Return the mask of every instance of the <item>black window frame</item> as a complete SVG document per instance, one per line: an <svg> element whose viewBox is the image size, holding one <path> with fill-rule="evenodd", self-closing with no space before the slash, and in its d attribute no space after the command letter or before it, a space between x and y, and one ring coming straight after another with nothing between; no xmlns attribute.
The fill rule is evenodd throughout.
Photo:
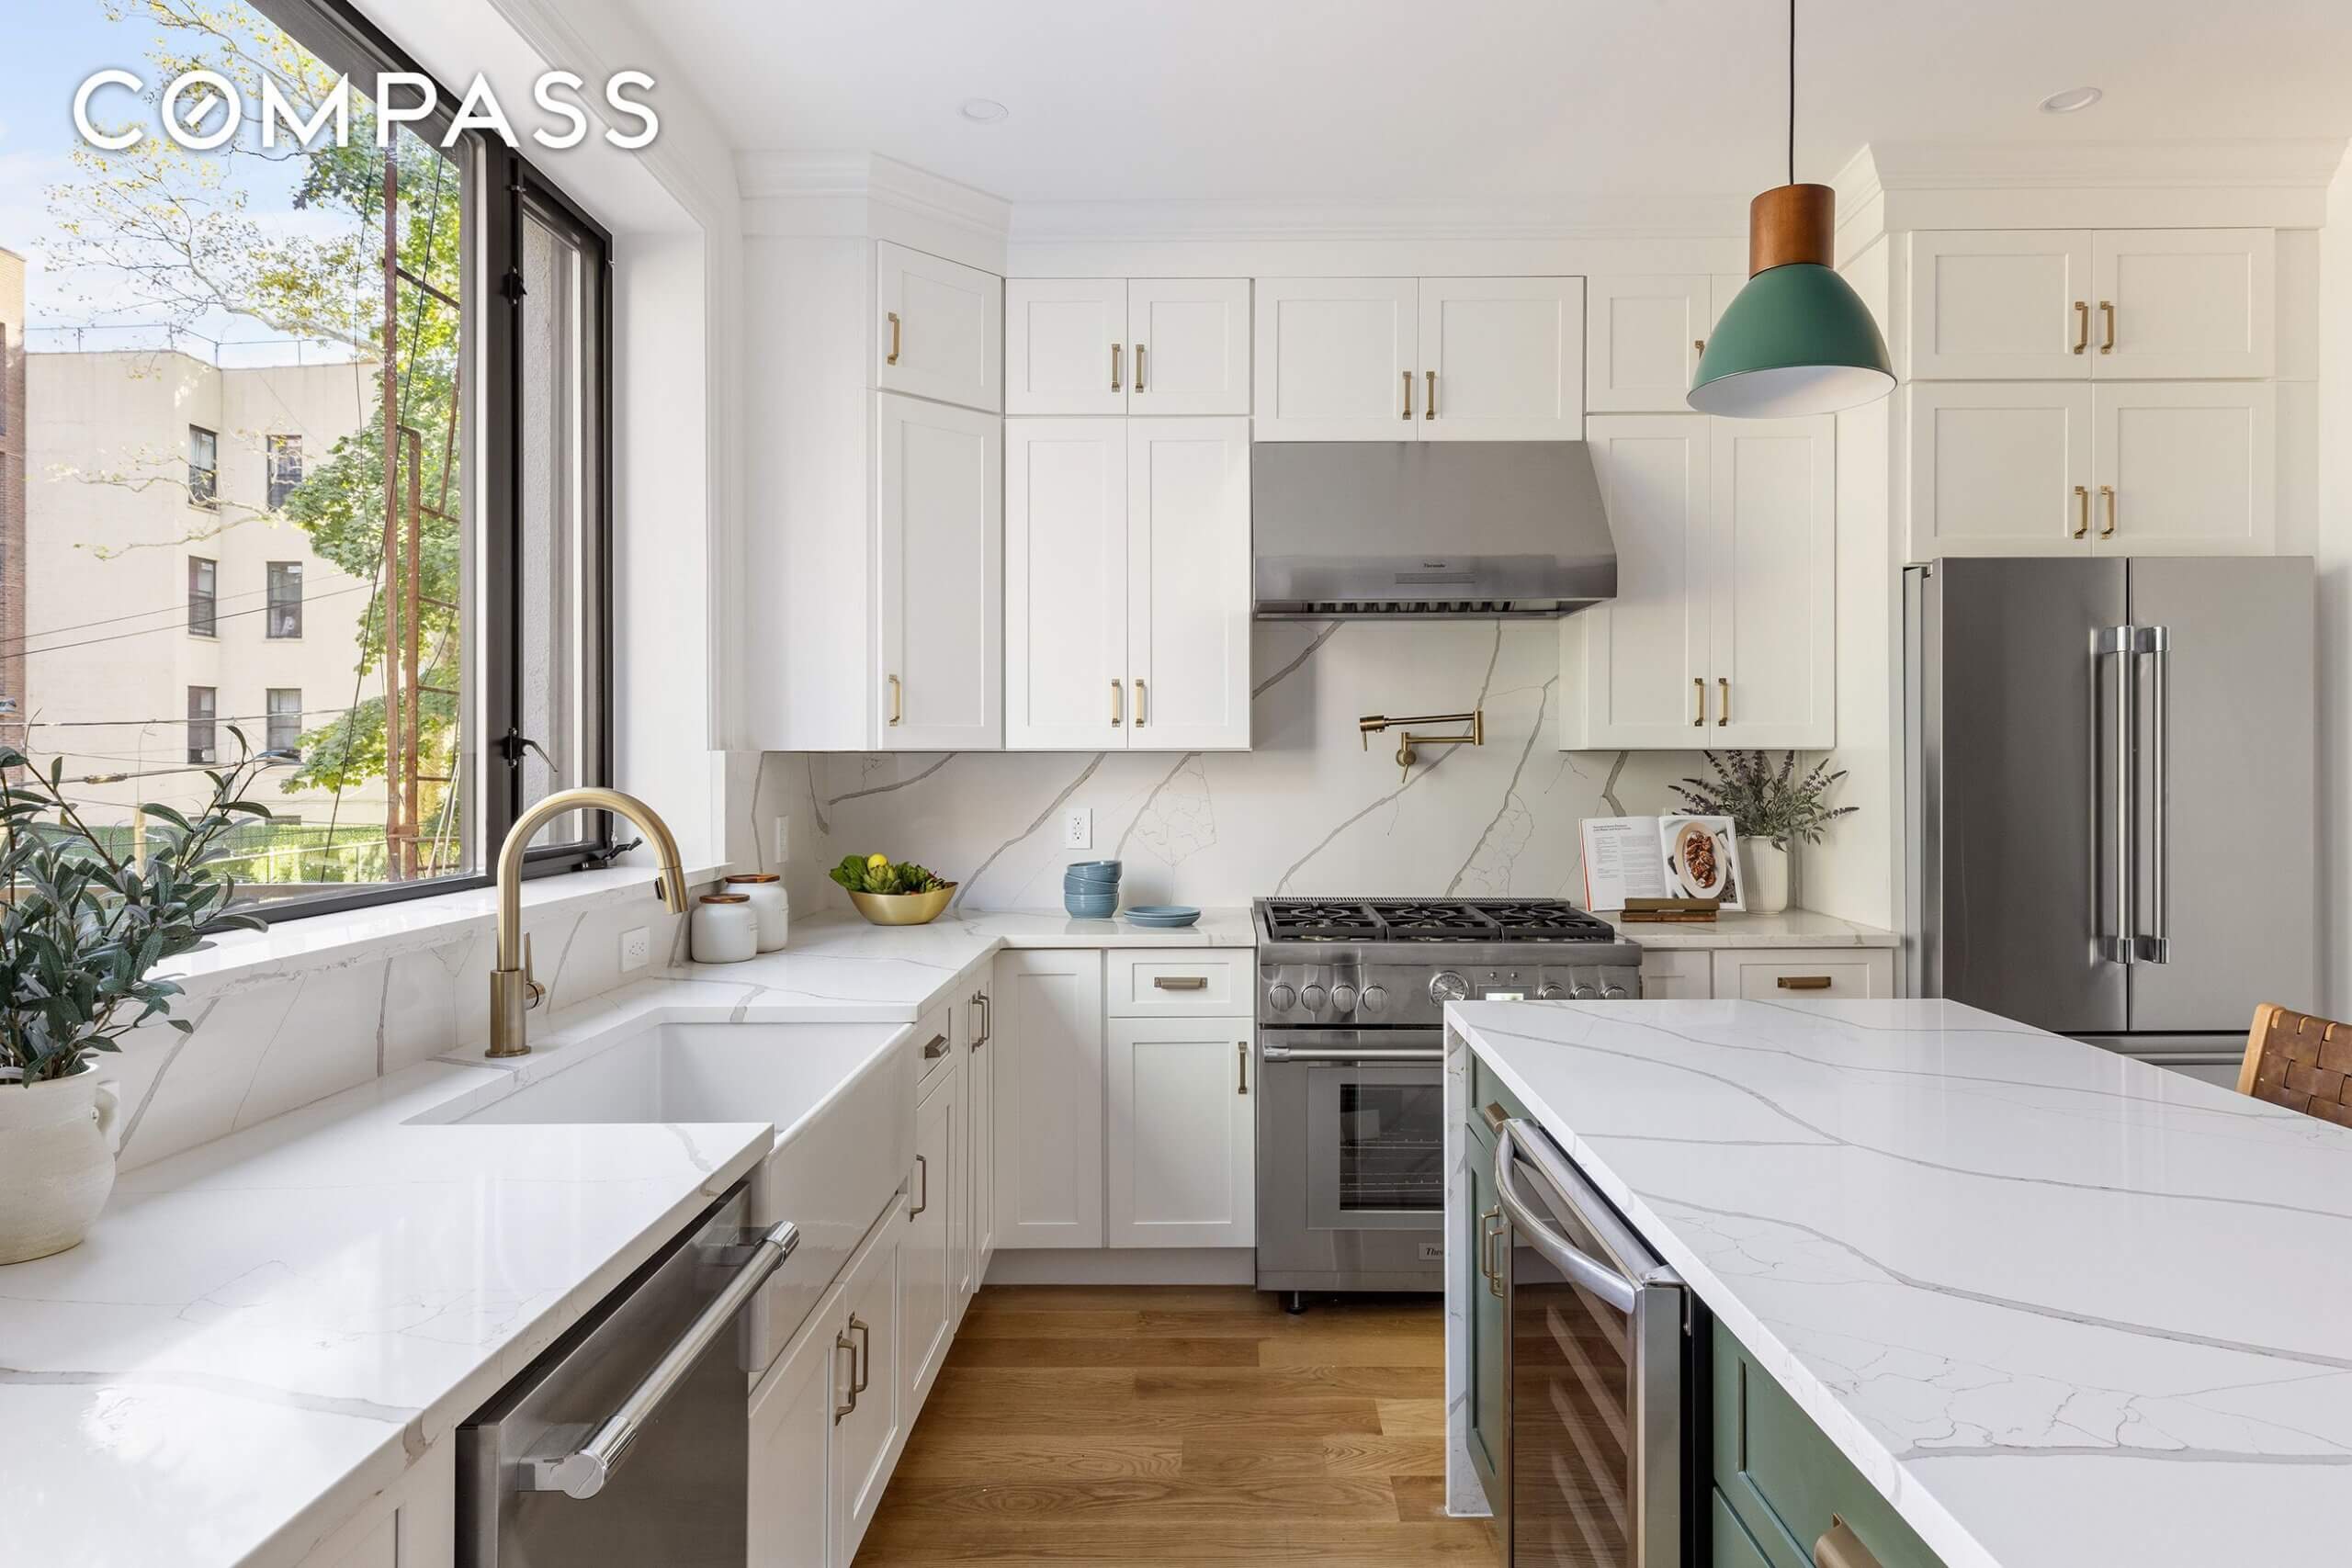
<svg viewBox="0 0 2352 1568"><path fill-rule="evenodd" d="M218 639L219 597L219 564L217 558L192 555L187 557L187 631L192 635L214 640Z"/></svg>
<svg viewBox="0 0 2352 1568"><path fill-rule="evenodd" d="M272 560L265 563L265 640L299 640L304 634L304 563L299 560ZM280 583L290 581L294 591L289 597L280 593ZM290 621L284 618L284 613L290 604Z"/></svg>
<svg viewBox="0 0 2352 1568"><path fill-rule="evenodd" d="M294 490L299 488L306 476L302 439L299 434L272 434L265 435L265 482L266 509L273 512L280 510ZM293 460L291 478L288 476L285 459L290 454Z"/></svg>
<svg viewBox="0 0 2352 1568"><path fill-rule="evenodd" d="M187 761L191 766L214 765L219 760L219 697L218 687L190 684L186 688L187 706Z"/></svg>
<svg viewBox="0 0 2352 1568"><path fill-rule="evenodd" d="M219 485L219 436L217 432L191 423L187 427L187 489L189 504L202 510L217 512L220 506ZM210 463L200 467L197 454L198 439L200 435L209 445Z"/></svg>
<svg viewBox="0 0 2352 1568"><path fill-rule="evenodd" d="M613 242L610 231L514 148L489 132L468 130L443 152L452 159L471 160L464 336L467 371L479 373L480 398L460 412L468 466L480 477L466 520L477 546L476 605L466 629L481 642L469 700L481 719L469 755L481 785L464 808L482 870L253 907L243 911L273 923L493 886L495 856L521 813L527 737L521 731L523 585L515 569L524 509L520 431L524 394L518 373L523 299L521 234L526 196L569 221L600 276L586 324L597 375L587 393L594 493L585 519L577 600L593 636L582 638L581 676L593 684L594 745L585 757L598 784L613 780L612 556ZM345 0L248 0L252 6L333 69L366 83L381 72L414 73L435 82L438 108L408 128L439 145L461 98ZM533 880L608 863L617 839L610 813L584 812L587 838L527 848L522 875Z"/></svg>

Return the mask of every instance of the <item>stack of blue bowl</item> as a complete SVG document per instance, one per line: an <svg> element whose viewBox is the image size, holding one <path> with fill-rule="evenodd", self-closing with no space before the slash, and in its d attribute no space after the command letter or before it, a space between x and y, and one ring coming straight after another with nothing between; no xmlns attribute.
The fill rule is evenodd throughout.
<svg viewBox="0 0 2352 1568"><path fill-rule="evenodd" d="M1080 919L1110 919L1116 910L1122 863L1116 860L1075 863L1065 869L1065 908L1070 917Z"/></svg>

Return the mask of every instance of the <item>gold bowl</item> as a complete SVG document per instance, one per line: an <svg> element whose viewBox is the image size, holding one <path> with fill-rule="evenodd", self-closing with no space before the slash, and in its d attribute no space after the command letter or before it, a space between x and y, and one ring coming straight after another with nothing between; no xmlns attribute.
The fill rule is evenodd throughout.
<svg viewBox="0 0 2352 1568"><path fill-rule="evenodd" d="M913 894L877 894L852 891L848 895L856 909L874 925L902 926L930 923L948 907L958 885L951 882L929 892Z"/></svg>

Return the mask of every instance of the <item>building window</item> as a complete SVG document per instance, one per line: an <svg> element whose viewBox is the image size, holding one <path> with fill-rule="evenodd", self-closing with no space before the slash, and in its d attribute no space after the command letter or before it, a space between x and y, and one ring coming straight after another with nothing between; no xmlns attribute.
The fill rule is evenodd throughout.
<svg viewBox="0 0 2352 1568"><path fill-rule="evenodd" d="M288 758L298 758L301 728L302 694L300 688L268 688L266 694L266 727L265 742L266 750Z"/></svg>
<svg viewBox="0 0 2352 1568"><path fill-rule="evenodd" d="M216 742L217 689L207 686L188 686L187 690L187 754L189 764L213 764L219 761Z"/></svg>
<svg viewBox="0 0 2352 1568"><path fill-rule="evenodd" d="M303 567L301 562L274 562L267 563L266 636L270 638L290 638L301 637L303 632Z"/></svg>
<svg viewBox="0 0 2352 1568"><path fill-rule="evenodd" d="M211 558L190 557L187 560L187 628L192 634L209 637L217 636L217 562Z"/></svg>
<svg viewBox="0 0 2352 1568"><path fill-rule="evenodd" d="M192 425L187 428L187 488L191 504L209 510L218 509L218 436L213 431Z"/></svg>
<svg viewBox="0 0 2352 1568"><path fill-rule="evenodd" d="M305 477L301 436L272 434L266 437L266 503L269 511L280 510Z"/></svg>

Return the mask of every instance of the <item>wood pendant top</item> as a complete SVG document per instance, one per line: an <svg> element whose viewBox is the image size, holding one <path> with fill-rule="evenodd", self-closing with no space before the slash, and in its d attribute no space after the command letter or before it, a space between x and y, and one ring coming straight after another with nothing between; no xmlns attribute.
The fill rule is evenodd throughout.
<svg viewBox="0 0 2352 1568"><path fill-rule="evenodd" d="M1795 184L1770 188L1752 199L1750 210L1750 276L1785 265L1806 263L1830 265L1834 249L1835 197L1831 187L1816 184Z"/></svg>

